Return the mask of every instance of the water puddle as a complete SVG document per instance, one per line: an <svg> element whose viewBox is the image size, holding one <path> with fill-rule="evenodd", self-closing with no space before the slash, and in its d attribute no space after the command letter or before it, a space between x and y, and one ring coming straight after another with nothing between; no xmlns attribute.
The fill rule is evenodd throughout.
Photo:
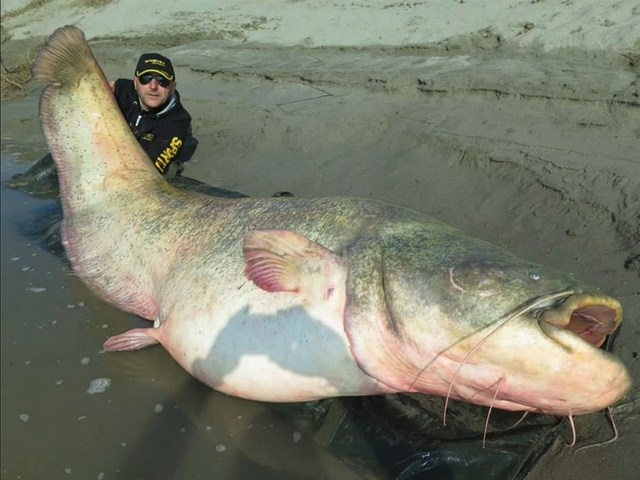
<svg viewBox="0 0 640 480"><path fill-rule="evenodd" d="M106 354L101 345L107 337L134 327L148 327L148 322L119 311L96 298L60 259L21 234L31 221L53 206L54 202L34 199L23 193L4 188L4 180L27 168L15 158L3 153L2 162L2 458L2 477L8 479L74 478L82 479L313 478L328 478L341 471L340 478L361 478L335 459L312 439L315 432L273 413L267 405L228 397L200 384L180 368L162 348L152 348L141 352Z"/></svg>
<svg viewBox="0 0 640 480"><path fill-rule="evenodd" d="M505 437L505 443L483 451L481 441L485 410L454 402L448 411L452 422L445 430L441 423L442 399L423 396L360 397L293 404L267 404L230 397L206 387L187 374L159 345L138 352L104 353L102 344L108 337L136 327L150 327L149 322L117 310L97 298L70 270L63 255L54 255L24 233L56 212L56 201L35 199L21 192L7 189L3 183L43 153L41 148L20 147L2 153L2 244L1 248L2 302L2 479L125 479L129 480L218 479L242 480L333 479L416 479L428 474L430 479L473 479L489 468L486 478L511 478L536 446L557 432L557 419L540 417ZM512 424L518 415L505 414L501 427L498 412L496 430Z"/></svg>

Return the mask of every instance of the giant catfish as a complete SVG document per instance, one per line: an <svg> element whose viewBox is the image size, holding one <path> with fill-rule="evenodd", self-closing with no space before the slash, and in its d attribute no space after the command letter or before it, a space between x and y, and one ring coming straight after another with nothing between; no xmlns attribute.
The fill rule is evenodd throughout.
<svg viewBox="0 0 640 480"><path fill-rule="evenodd" d="M76 274L102 298L121 309L153 321L153 328L137 328L106 340L107 351L140 349L159 342L193 377L226 394L262 401L291 402L338 396L386 394L400 391L433 394L498 408L564 415L586 414L613 404L630 388L631 380L623 364L614 356L598 348L622 321L620 302L571 276L521 259L489 243L472 238L420 212L372 200L353 198L216 198L174 188L160 176L131 133L81 30L69 25L54 32L33 64L36 78L48 83L40 102L41 125L58 169L63 211L62 242Z"/></svg>

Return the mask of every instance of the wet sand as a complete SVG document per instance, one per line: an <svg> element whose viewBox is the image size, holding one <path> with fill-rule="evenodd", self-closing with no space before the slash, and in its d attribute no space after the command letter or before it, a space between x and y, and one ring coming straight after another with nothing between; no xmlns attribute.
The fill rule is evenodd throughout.
<svg viewBox="0 0 640 480"><path fill-rule="evenodd" d="M108 78L130 77L139 52L161 48L177 65L178 90L194 119L194 134L201 143L184 174L214 185L259 196L286 189L300 196L351 195L375 198L421 210L476 236L509 249L521 257L573 273L619 298L626 312L615 350L636 380L632 391L612 410L621 436L615 443L573 454L561 437L526 479L635 478L639 469L635 453L640 437L640 364L638 360L640 325L640 142L639 66L632 61L633 43L596 45L587 34L581 42L552 44L551 36L528 42L511 30L477 30L422 44L374 44L361 41L345 45L330 44L318 29L314 41L270 42L254 35L267 35L266 30L244 27L244 38L176 35L160 39L149 32L107 38L97 34L91 45ZM29 216L32 200L18 192L3 192L3 225L2 278L3 457L27 460L21 452L39 442L39 450L62 449L54 465L59 473L70 467L77 478L92 478L138 455L153 463L153 457L135 440L137 427L128 429L124 416L153 418L164 392L135 387L140 397L130 409L126 394L133 388L125 369L109 367L112 355L98 354L102 340L133 326L136 320L98 302L95 311L78 305L94 297L64 271L61 262L42 253L4 222ZM41 84L27 83L25 98L1 104L3 156L3 175L36 159L46 148L38 125L37 104ZM80 447L90 451L94 432L115 418L124 429L122 435L109 434L99 445L125 445L105 455L105 466L79 473L69 463ZM603 415L592 428L592 415L584 438L577 418L579 445L607 440L613 435ZM159 363L172 372L173 364L161 348L124 356L148 369ZM165 381L171 391L202 388L177 371ZM85 394L91 380L102 377L114 378L107 396ZM74 425L66 445L45 434L61 423ZM49 401L79 402L54 421L47 407ZM172 414L166 425L180 435L186 421L168 405L160 414ZM189 441L204 452L229 439ZM55 400L72 376L77 392ZM29 41L17 38L7 46L7 52L18 51ZM287 436L301 430L289 424L281 428ZM624 36L621 22L607 30ZM576 20L573 30L593 25ZM237 456L236 465L253 465ZM19 475L14 464L9 479ZM48 288L37 294L28 288Z"/></svg>

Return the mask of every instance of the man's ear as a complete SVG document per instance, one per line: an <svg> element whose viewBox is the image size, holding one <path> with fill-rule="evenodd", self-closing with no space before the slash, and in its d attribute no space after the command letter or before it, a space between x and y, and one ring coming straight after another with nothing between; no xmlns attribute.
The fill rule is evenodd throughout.
<svg viewBox="0 0 640 480"><path fill-rule="evenodd" d="M175 93L177 86L177 82L173 81L175 82L172 82L171 90L171 94Z"/></svg>
<svg viewBox="0 0 640 480"><path fill-rule="evenodd" d="M137 76L134 76L133 80L134 86L134 88L137 92L137 90L139 83Z"/></svg>

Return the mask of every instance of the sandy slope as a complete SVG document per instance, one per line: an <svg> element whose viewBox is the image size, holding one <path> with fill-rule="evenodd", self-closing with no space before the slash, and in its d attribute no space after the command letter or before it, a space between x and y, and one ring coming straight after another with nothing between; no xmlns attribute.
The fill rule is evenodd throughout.
<svg viewBox="0 0 640 480"><path fill-rule="evenodd" d="M640 35L640 7L635 1L565 0L498 0L490 2L451 0L396 1L392 0L345 1L299 0L263 0L248 2L233 0L188 0L150 4L139 1L114 1L101 8L84 7L88 2L73 0L54 0L29 14L28 20L19 19L9 22L16 39L43 33L65 23L73 23L84 29L90 38L109 36L143 36L155 33L179 32L213 39L228 38L246 41L284 45L333 46L407 45L432 43L486 29L519 45L541 45L547 48L572 47L621 51L637 48ZM8 0L2 4L3 13L27 4L29 0Z"/></svg>
<svg viewBox="0 0 640 480"><path fill-rule="evenodd" d="M493 1L362 2L274 1L245 2L188 0L160 7L124 0L96 9L81 7L76 1L53 0L43 7L3 21L15 39L2 49L19 51L19 40L49 33L62 24L75 23L85 30L108 77L130 76L140 51L161 50L177 64L179 89L194 120L194 132L202 144L185 173L210 183L254 195L267 195L279 189L310 196L346 194L374 197L417 208L533 260L573 272L620 298L627 313L616 351L640 381L640 366L637 358L640 321L640 102L639 98L640 8L634 1ZM601 478L604 474L633 479L637 460L630 453L638 442L640 398L638 385L615 410L622 436L616 444L572 455L556 444L557 453L532 473L531 479ZM29 84L27 98L2 105L2 143L42 145L36 110L39 85ZM3 13L28 2L3 2ZM595 437L606 439L609 434L605 427Z"/></svg>

